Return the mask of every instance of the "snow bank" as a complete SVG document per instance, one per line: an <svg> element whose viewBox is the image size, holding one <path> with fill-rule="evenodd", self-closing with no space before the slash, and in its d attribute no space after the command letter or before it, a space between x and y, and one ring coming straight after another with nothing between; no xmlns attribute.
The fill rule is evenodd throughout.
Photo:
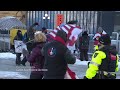
<svg viewBox="0 0 120 90"><path fill-rule="evenodd" d="M16 58L16 54L13 54L9 52L5 53L0 53L0 58L1 58L4 59L2 58L7 59ZM22 55L21 57L23 57Z"/></svg>
<svg viewBox="0 0 120 90"><path fill-rule="evenodd" d="M0 71L0 79L27 79L29 78L25 76L20 74L21 73L15 72L4 71Z"/></svg>
<svg viewBox="0 0 120 90"><path fill-rule="evenodd" d="M76 63L74 64L79 65L88 65L86 64L90 61L81 61L78 59L76 59Z"/></svg>
<svg viewBox="0 0 120 90"><path fill-rule="evenodd" d="M76 59L76 61L75 65L87 65L89 61L81 61L78 59ZM120 63L119 61L118 66L120 69Z"/></svg>

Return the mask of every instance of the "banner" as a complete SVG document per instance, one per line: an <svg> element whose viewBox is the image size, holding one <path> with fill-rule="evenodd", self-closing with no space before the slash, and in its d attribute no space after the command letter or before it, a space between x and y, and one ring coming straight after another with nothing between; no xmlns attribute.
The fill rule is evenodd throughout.
<svg viewBox="0 0 120 90"><path fill-rule="evenodd" d="M15 52L18 53L22 53L23 49L27 50L27 48L26 44L23 43L23 41L15 40L14 40Z"/></svg>

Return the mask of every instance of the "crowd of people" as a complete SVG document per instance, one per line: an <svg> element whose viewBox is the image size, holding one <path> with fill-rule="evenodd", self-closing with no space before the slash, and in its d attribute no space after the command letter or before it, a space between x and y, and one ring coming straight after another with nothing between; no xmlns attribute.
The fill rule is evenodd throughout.
<svg viewBox="0 0 120 90"><path fill-rule="evenodd" d="M34 30L33 27L40 24L34 23L27 31L23 36L20 30L18 30L17 34L14 39L15 40L20 40L24 42L27 46L27 51L23 49L24 57L22 61L20 57L22 53L16 53L16 65L20 65L21 64L25 66L25 63L28 61L30 63L31 69L30 79L78 79L78 78L74 71L70 70L70 69L67 64L74 64L76 61L76 56L73 54L76 46L76 41L79 40L79 45L76 47L80 50L80 55L79 59L82 61L84 60L89 61L88 54L89 46L89 42L90 38L87 31L81 29L81 27L77 26L77 21L69 21L69 22L61 26L61 25L49 33L47 33L47 29L44 27L39 31ZM119 61L118 53L115 47L111 45L111 40L109 35L100 27L97 32L93 38L95 47L95 50L92 56L92 60L88 63L88 68L86 72L86 75L82 78L85 79L115 79L116 77L116 73L114 72L118 71L118 59ZM82 32L82 36L78 37L79 33L80 35Z"/></svg>

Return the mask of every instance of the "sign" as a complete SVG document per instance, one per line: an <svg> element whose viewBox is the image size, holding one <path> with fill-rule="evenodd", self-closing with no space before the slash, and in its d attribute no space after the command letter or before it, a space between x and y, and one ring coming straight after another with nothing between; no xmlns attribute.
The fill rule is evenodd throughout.
<svg viewBox="0 0 120 90"><path fill-rule="evenodd" d="M64 21L64 15L62 14L57 14L57 26L61 25Z"/></svg>
<svg viewBox="0 0 120 90"><path fill-rule="evenodd" d="M18 53L22 53L23 49L27 50L27 48L26 44L23 43L23 41L15 40L14 40L15 52Z"/></svg>

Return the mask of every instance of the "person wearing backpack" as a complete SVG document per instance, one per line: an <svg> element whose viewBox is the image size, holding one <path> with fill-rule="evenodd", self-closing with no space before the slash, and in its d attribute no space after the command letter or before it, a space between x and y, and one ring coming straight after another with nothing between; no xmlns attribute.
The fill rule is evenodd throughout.
<svg viewBox="0 0 120 90"><path fill-rule="evenodd" d="M89 42L90 39L87 33L87 31L84 31L81 37L79 37L79 47L80 55L80 59L82 62L85 58L86 61L88 61L88 56Z"/></svg>
<svg viewBox="0 0 120 90"><path fill-rule="evenodd" d="M111 44L111 40L109 35L107 34L105 35L100 37L99 42L99 47L97 52L96 50L93 54L91 62L90 61L89 66L86 72L86 76L85 74L84 79L116 79L116 73L119 69L118 66L118 62L119 58L118 53L116 50L116 47L112 45Z"/></svg>

